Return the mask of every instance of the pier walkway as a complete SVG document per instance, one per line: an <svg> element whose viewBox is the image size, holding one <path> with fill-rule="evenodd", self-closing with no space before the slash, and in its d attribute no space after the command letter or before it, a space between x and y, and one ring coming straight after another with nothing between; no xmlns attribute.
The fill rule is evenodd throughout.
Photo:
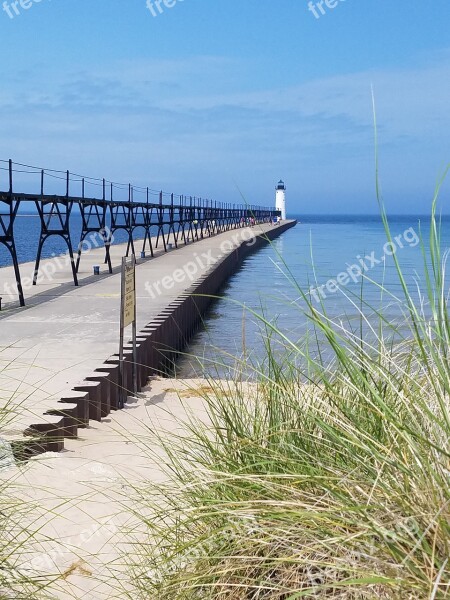
<svg viewBox="0 0 450 600"><path fill-rule="evenodd" d="M73 287L71 264L61 256L42 261L40 267L42 273L37 286L30 286L35 263L21 264L23 286L27 288L28 307L19 308L13 294L8 298L8 286L14 287L15 275L12 267L0 269L0 293L3 297L3 309L0 313L0 408L5 407L12 412L11 426L1 432L0 436L16 445L30 446L28 440L48 435L54 443L41 446L41 451L62 449L63 437L77 437L77 427L87 427L92 419L99 421L118 408L112 388L117 386L117 361L106 370L104 363L119 351L120 276L120 261L126 250L126 245L111 245L112 274L103 266L104 248L94 249L84 255L78 275L79 287ZM231 230L180 247L169 252L156 252L154 258L138 259L136 268L137 330L145 333L141 339L155 334L157 328L171 318L165 335L157 339L168 344L175 338L167 334L179 326L186 341L193 332L193 321L188 323L194 304L175 314L193 294L202 292L202 283L214 277L214 289L219 289L231 273L230 260L242 256L296 224L294 221L285 221L280 225L264 224L249 228ZM155 344L151 340L140 360L145 361ZM144 369L140 374L142 388L149 373ZM101 275L92 276L94 265L101 265Z"/></svg>

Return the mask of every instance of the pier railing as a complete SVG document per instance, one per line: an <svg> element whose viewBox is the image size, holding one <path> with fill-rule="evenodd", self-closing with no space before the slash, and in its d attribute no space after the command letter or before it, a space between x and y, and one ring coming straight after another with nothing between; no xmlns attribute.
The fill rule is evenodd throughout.
<svg viewBox="0 0 450 600"><path fill-rule="evenodd" d="M70 257L74 286L78 285L77 275L81 260L84 239L92 234L99 234L103 240L105 251L105 262L112 273L110 247L114 234L118 231L124 231L128 240L126 254L135 254L138 235L143 243L141 252L149 251L151 256L161 244L165 252L172 243L175 247L229 230L246 226L250 221L255 224L269 222L281 214L276 209L253 205L224 203L181 194L170 193L149 188L88 177L69 172L35 167L7 160L0 160L0 243L11 253L20 305L25 305L18 259L14 225L21 206L28 203L35 208L40 220L40 233L36 254L33 285L36 285L43 248L47 240L54 235L62 238L67 246ZM82 228L80 238L74 251L71 236L71 220L74 214L81 214Z"/></svg>

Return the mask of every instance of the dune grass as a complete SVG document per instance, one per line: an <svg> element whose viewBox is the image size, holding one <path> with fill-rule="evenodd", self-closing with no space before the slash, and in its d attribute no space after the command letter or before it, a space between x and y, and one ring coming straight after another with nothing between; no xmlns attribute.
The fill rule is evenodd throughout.
<svg viewBox="0 0 450 600"><path fill-rule="evenodd" d="M347 296L353 310L358 307L361 322L357 328L329 319L324 306L318 307L302 289L296 289L304 304L303 316L310 320L312 335L297 344L263 316L254 313L266 331L266 357L261 365L253 365L258 381L253 394L241 382L210 381L203 394L211 422L209 426L190 417L186 434L165 432L160 440L167 457L166 469L170 481L156 490L144 489L141 496L153 511L147 521L149 542L141 546L141 561L136 568L137 598L169 600L294 600L298 598L441 600L450 597L450 329L446 275L447 252L441 249L440 225L435 212L441 181L433 201L429 239L421 238L425 273L417 302L394 254L394 260L402 292L403 322L388 322L382 309L365 306L363 299ZM380 204L387 240L393 240L381 199ZM391 293L380 285L380 297Z"/></svg>

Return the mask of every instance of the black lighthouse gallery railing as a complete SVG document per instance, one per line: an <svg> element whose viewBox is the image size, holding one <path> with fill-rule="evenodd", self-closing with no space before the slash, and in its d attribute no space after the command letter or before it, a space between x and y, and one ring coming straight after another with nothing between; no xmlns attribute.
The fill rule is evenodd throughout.
<svg viewBox="0 0 450 600"><path fill-rule="evenodd" d="M225 231L245 226L249 219L257 223L269 222L280 214L275 208L221 203L192 196L180 195L99 179L91 178L64 171L39 168L10 161L0 160L0 244L6 247L11 255L14 269L18 296L21 306L26 305L21 280L14 226L20 207L27 204L34 206L40 219L40 232L35 261L34 281L36 285L43 246L51 236L60 236L67 245L71 263L74 285L78 285L77 275L80 264L84 239L92 234L100 234L105 248L105 261L111 274L110 244L116 231L124 231L128 240L126 255L135 254L135 244L138 230L144 234L142 252L146 252L147 246L152 257L161 243L166 252L171 242L177 248L179 244L201 239ZM70 225L72 216L76 213L81 214L82 226L80 239L74 256Z"/></svg>

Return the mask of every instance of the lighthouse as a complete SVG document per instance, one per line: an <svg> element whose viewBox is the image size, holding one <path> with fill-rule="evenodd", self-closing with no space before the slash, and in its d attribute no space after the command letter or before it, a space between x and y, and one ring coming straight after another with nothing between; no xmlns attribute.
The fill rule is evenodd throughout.
<svg viewBox="0 0 450 600"><path fill-rule="evenodd" d="M283 181L280 180L276 188L276 210L281 212L281 219L286 220L286 187Z"/></svg>

